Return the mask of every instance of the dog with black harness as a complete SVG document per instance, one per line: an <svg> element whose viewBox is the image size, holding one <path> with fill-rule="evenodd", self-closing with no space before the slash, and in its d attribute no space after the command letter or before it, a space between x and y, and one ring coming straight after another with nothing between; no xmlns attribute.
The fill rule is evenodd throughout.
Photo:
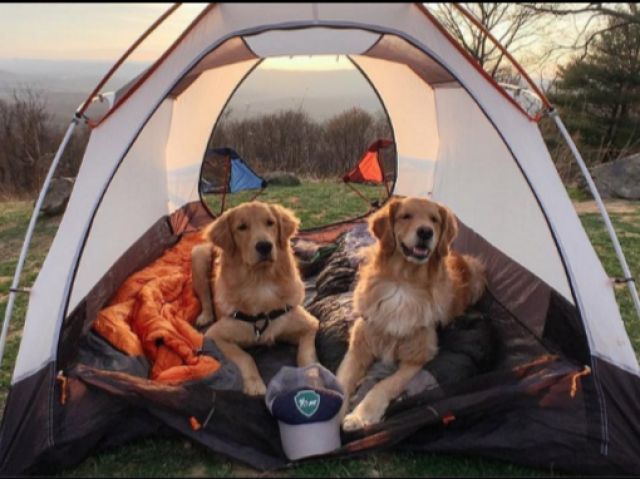
<svg viewBox="0 0 640 479"><path fill-rule="evenodd" d="M291 211L278 205L269 205L258 201L240 205L227 211L206 228L203 234L208 242L192 249L193 288L202 305L202 311L197 320L198 327L214 323L205 334L213 339L226 358L235 363L241 372L244 392L253 395L265 395L266 388L253 359L244 349L258 345L273 345L277 340L298 345L297 364L301 367L316 363L315 336L319 322L303 308L305 290L289 240L296 233L299 220Z"/></svg>

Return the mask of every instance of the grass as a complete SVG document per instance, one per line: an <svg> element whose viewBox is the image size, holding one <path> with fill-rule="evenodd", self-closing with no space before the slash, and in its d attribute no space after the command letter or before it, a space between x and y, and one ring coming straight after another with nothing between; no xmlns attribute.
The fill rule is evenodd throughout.
<svg viewBox="0 0 640 479"><path fill-rule="evenodd" d="M301 220L300 229L307 229L337 222L366 214L369 208L368 204L350 188L341 182L315 181L304 183L300 186L269 186L258 196L258 200L269 203L278 203L293 210ZM227 195L225 210L251 199L256 194L255 190L249 190ZM377 185L356 185L357 189L372 202L377 200L383 196L384 187ZM221 195L204 195L205 200L214 214L219 214L221 205Z"/></svg>
<svg viewBox="0 0 640 479"><path fill-rule="evenodd" d="M588 193L581 189L577 187L567 187L566 189L569 196L573 201L587 201L591 199L593 198L588 194Z"/></svg>
<svg viewBox="0 0 640 479"><path fill-rule="evenodd" d="M244 465L208 450L183 438L160 437L135 441L91 456L77 466L61 472L60 477L186 477L242 477L263 475ZM443 477L461 476L514 477L536 477L556 475L553 470L536 470L504 462L482 458L400 451L386 451L349 459L331 460L298 466L271 474L283 477L377 477L381 476L414 477L420 476ZM334 183L308 183L300 187L270 187L259 197L264 201L273 202L277 201L293 209L301 217L301 228L309 228L363 214L367 211L368 205L345 185ZM0 315L4 316L11 281L33 205L27 202L0 202ZM640 278L640 203L629 213L611 215L633 274ZM34 282L59 223L59 219L39 219L20 285L29 286ZM17 353L26 310L26 297L19 295L13 315L0 378L0 407L4 403ZM608 274L614 276L622 276L615 254L598 213L584 213L581 219ZM627 288L623 285L615 289L626 326L636 353L640 353L640 324L635 314ZM228 204L234 205L251 197L251 191L228 196ZM381 190L374 187L360 187L373 200L380 196ZM215 212L219 211L219 197L211 195L205 198ZM572 196L578 201L585 200L573 192Z"/></svg>

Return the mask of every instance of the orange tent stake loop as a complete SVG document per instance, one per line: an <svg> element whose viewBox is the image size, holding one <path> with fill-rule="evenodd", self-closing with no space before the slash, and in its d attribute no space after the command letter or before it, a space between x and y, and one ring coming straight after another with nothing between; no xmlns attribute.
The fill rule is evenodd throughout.
<svg viewBox="0 0 640 479"><path fill-rule="evenodd" d="M60 382L61 384L61 394L60 398L61 404L65 404L68 396L67 389L68 383L68 379L67 377L63 375L63 371L60 371L56 377L56 380Z"/></svg>
<svg viewBox="0 0 640 479"><path fill-rule="evenodd" d="M193 430L197 431L197 430L201 429L202 426L201 425L194 416L193 416L188 419Z"/></svg>
<svg viewBox="0 0 640 479"><path fill-rule="evenodd" d="M574 398L576 394L577 390L577 379L580 377L585 376L591 373L591 369L587 366L586 365L584 370L574 374L571 379L571 385L570 394L571 398Z"/></svg>
<svg viewBox="0 0 640 479"><path fill-rule="evenodd" d="M446 414L442 419L443 424L446 425L450 424L452 422L456 419L454 415L452 414Z"/></svg>
<svg viewBox="0 0 640 479"><path fill-rule="evenodd" d="M215 406L214 405L208 414L205 420L202 424L199 422L195 416L191 416L189 419L190 424L192 428L192 429L196 431L201 429L205 429L211 418L215 410Z"/></svg>

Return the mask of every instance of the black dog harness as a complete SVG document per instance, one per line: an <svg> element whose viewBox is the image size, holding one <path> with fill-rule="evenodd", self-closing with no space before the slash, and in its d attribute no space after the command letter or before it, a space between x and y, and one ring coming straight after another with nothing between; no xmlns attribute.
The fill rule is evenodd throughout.
<svg viewBox="0 0 640 479"><path fill-rule="evenodd" d="M253 323L255 335L259 339L260 337L268 327L271 321L276 319L286 314L291 311L292 307L288 305L283 309L274 310L266 313L260 313L255 316L248 315L239 311L234 311L231 315L232 318L246 322ZM264 320L263 326L259 327L257 323Z"/></svg>

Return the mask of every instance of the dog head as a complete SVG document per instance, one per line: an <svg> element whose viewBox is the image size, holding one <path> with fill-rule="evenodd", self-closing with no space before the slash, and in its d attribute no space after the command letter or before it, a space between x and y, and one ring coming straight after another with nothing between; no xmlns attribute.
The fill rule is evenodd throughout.
<svg viewBox="0 0 640 479"><path fill-rule="evenodd" d="M270 205L260 202L252 202L240 205L227 211L216 220L205 232L206 237L230 257L236 257L249 267L269 267L276 262L279 252L287 250L289 246L289 240L296 232L300 221L291 211L278 205Z"/></svg>
<svg viewBox="0 0 640 479"><path fill-rule="evenodd" d="M417 264L426 263L432 257L441 258L449 254L449 248L458 231L457 221L450 209L436 202L422 198L411 198L401 199L393 198L379 211L370 220L370 229L374 236L378 239L381 251L386 255L400 254L408 261Z"/></svg>

